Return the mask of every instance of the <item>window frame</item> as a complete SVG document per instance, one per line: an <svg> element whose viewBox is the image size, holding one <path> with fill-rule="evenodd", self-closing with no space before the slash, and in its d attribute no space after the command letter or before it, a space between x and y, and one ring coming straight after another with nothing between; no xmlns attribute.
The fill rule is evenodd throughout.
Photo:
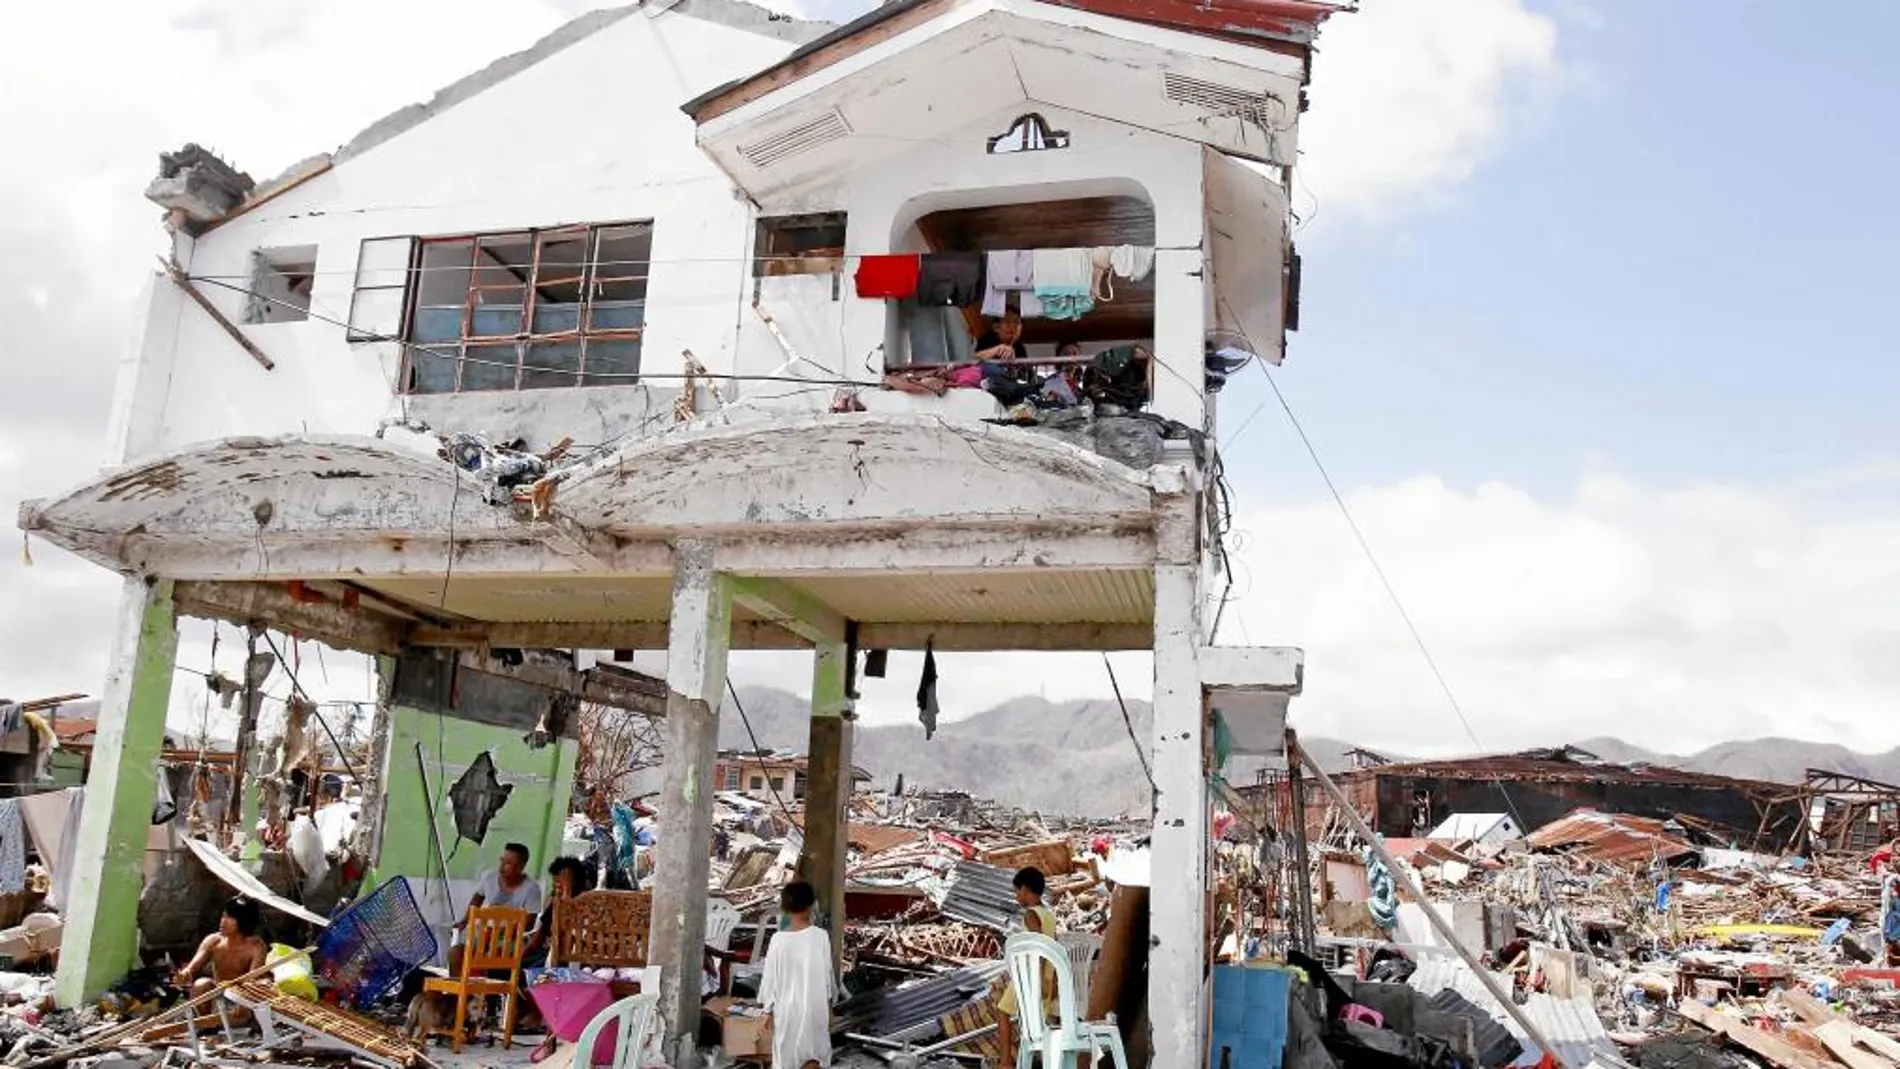
<svg viewBox="0 0 1900 1069"><path fill-rule="evenodd" d="M596 327L595 314L603 286L638 282L641 306L646 302L652 274L652 243L656 224L650 218L455 233L412 237L399 338L403 356L397 392L413 396L449 396L467 393L514 393L547 388L559 389L638 384L646 319L643 306L638 327ZM470 250L457 338L423 341L416 338L418 316L423 306L424 264L431 247L448 246L466 242ZM475 315L482 292L521 291L520 311L514 333L476 333ZM505 268L523 269L519 285L482 283L480 253L484 247L526 241L531 254L527 265L500 264ZM512 350L513 383L508 386L467 387L470 350ZM556 303L545 299L541 291L554 284L578 286L573 328L537 331L535 326L541 306ZM542 279L543 253L549 243L577 238L582 242L580 273ZM620 261L602 261L602 243L617 231L632 231L646 242L646 259L627 272ZM452 384L445 389L420 389L417 385L417 356L422 353L455 360ZM589 371L589 351L597 343L622 345L634 342L632 371ZM533 351L569 345L578 347L572 368L534 364ZM567 381L535 385L535 376L558 377Z"/></svg>

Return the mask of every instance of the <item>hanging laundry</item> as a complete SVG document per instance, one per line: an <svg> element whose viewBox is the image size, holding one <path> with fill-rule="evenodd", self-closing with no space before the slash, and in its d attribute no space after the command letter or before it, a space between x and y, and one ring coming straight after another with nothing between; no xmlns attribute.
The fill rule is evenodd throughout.
<svg viewBox="0 0 1900 1069"><path fill-rule="evenodd" d="M910 345L909 363L925 365L956 365L970 362L973 353L971 336L962 310L956 307L936 306L927 307L906 300L903 304L903 320Z"/></svg>
<svg viewBox="0 0 1900 1069"><path fill-rule="evenodd" d="M915 254L863 256L854 277L858 297L870 299L905 299L916 296L922 259Z"/></svg>
<svg viewBox="0 0 1900 1069"><path fill-rule="evenodd" d="M1045 317L1060 320L1075 320L1093 309L1094 303L1092 296L1093 272L1090 250L1081 248L1064 249L1039 249L1034 251L1032 268L1035 281L1035 295L1042 304Z"/></svg>
<svg viewBox="0 0 1900 1069"><path fill-rule="evenodd" d="M1011 293L1017 294L1019 314L1026 319L1043 315L1043 308L1034 291L1033 254L1026 250L992 251L987 255L983 314L992 318L1001 317L1008 309L1008 298Z"/></svg>
<svg viewBox="0 0 1900 1069"><path fill-rule="evenodd" d="M0 701L0 736L8 735L22 727L24 711L21 703L10 701Z"/></svg>
<svg viewBox="0 0 1900 1069"><path fill-rule="evenodd" d="M1130 281L1140 281L1151 275L1155 261L1155 251L1152 247L1128 245L1120 245L1112 249L1110 259L1111 267L1115 275Z"/></svg>
<svg viewBox="0 0 1900 1069"><path fill-rule="evenodd" d="M938 674L931 640L927 640L923 670L917 695L920 722L924 725L926 741L934 736L939 711L937 695Z"/></svg>
<svg viewBox="0 0 1900 1069"><path fill-rule="evenodd" d="M1109 247L1095 247L1090 250L1091 274L1091 297L1097 303L1105 303L1113 300L1114 295L1111 275L1113 249Z"/></svg>
<svg viewBox="0 0 1900 1069"><path fill-rule="evenodd" d="M150 822L151 826L159 826L170 823L176 816L178 811L170 781L170 776L166 768L161 765L156 776L156 791Z"/></svg>
<svg viewBox="0 0 1900 1069"><path fill-rule="evenodd" d="M984 258L982 253L951 252L927 254L921 258L916 296L919 306L959 308L977 303L983 297Z"/></svg>
<svg viewBox="0 0 1900 1069"><path fill-rule="evenodd" d="M0 895L16 894L24 890L26 871L25 830L17 798L0 799Z"/></svg>

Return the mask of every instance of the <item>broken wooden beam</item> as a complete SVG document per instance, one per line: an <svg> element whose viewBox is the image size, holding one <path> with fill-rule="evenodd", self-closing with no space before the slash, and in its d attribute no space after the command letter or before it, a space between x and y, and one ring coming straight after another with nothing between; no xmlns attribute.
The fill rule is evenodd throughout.
<svg viewBox="0 0 1900 1069"><path fill-rule="evenodd" d="M260 365L266 370L275 370L274 361L206 298L175 261L161 258L161 262L170 278L181 290L222 328L224 332Z"/></svg>

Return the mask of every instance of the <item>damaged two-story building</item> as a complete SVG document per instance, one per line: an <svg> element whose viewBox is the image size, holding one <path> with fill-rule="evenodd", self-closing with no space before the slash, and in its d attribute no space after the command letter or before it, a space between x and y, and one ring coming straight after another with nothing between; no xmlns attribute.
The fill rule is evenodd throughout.
<svg viewBox="0 0 1900 1069"><path fill-rule="evenodd" d="M841 27L797 21L733 0L654 0L587 16L262 186L199 151L170 156L149 195L168 208L174 262L150 283L138 339L121 367L111 445L122 465L88 485L22 507L21 527L126 576L81 836L97 866L74 879L91 894L68 918L60 990L68 1003L93 993L131 962L135 939L125 902L170 684L178 614L264 624L406 664L429 659L506 674L493 651L666 650L664 842L658 858L653 946L671 1050L690 1051L704 922L714 760L729 649L813 650L806 874L841 917L855 675L861 654L879 650L1152 650L1155 871L1188 874L1152 889L1149 994L1155 1065L1184 1069L1203 1057L1210 774L1216 731L1244 752L1278 752L1287 701L1302 686L1299 650L1210 645L1206 595L1223 567L1219 388L1249 360L1280 361L1299 306L1288 197L1317 26L1336 6L1311 0L899 0Z"/></svg>

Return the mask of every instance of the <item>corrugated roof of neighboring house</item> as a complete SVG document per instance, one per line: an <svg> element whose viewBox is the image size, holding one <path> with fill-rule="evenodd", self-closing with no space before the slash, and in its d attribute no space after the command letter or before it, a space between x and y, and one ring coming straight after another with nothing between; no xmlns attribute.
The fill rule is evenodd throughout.
<svg viewBox="0 0 1900 1069"><path fill-rule="evenodd" d="M1583 1069L1591 1065L1628 1069L1588 996L1560 999L1544 993L1531 993L1520 1006L1525 1015L1550 1042L1558 1058L1571 1069ZM1493 1016L1522 1044L1524 1051L1512 1064L1516 1066L1534 1066L1541 1060L1543 1052L1490 994L1477 974L1458 957L1446 955L1422 955L1408 984L1427 997L1451 989ZM1511 979L1499 976L1500 985L1509 986Z"/></svg>
<svg viewBox="0 0 1900 1069"><path fill-rule="evenodd" d="M1014 897L1014 870L968 861L957 864L951 875L941 912L953 919L1003 932L1009 931L1019 920L1023 910Z"/></svg>
<svg viewBox="0 0 1900 1069"><path fill-rule="evenodd" d="M1510 824L1510 816L1500 813L1461 813L1450 816L1426 837L1435 840L1479 840L1490 834L1501 825Z"/></svg>
<svg viewBox="0 0 1900 1069"><path fill-rule="evenodd" d="M1608 863L1646 863L1655 858L1667 859L1695 852L1691 844L1666 828L1662 821L1623 814L1608 814L1586 808L1580 808L1538 829L1525 838L1533 848L1560 851Z"/></svg>

